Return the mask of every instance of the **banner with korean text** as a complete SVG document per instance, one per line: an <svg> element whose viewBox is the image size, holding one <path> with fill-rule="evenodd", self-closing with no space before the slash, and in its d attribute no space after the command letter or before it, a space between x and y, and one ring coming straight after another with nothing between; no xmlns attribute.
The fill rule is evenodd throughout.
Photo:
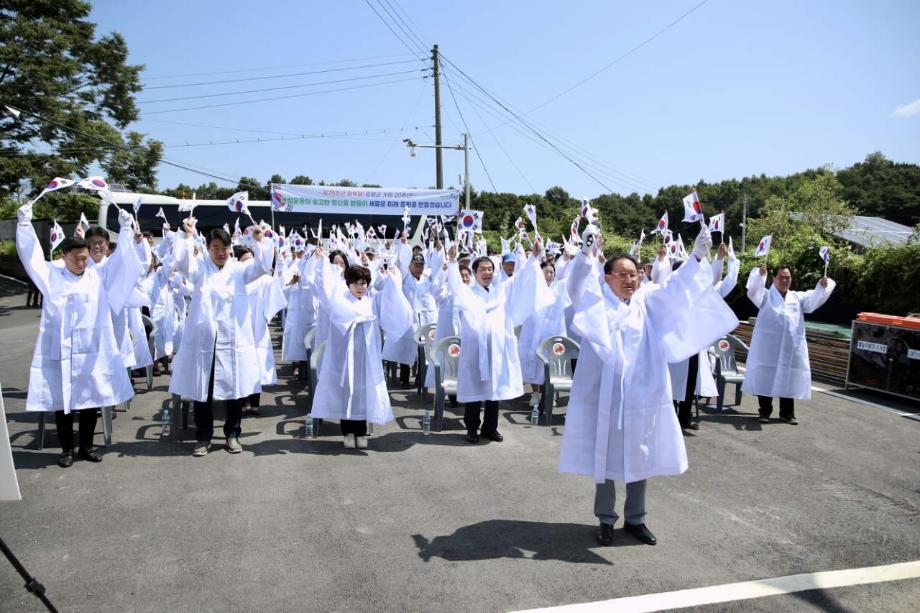
<svg viewBox="0 0 920 613"><path fill-rule="evenodd" d="M459 191L451 189L443 190L399 188L373 188L280 184L273 184L271 186L271 200L274 210L286 212L347 215L385 215L402 216L407 207L409 215L457 215L459 211Z"/></svg>

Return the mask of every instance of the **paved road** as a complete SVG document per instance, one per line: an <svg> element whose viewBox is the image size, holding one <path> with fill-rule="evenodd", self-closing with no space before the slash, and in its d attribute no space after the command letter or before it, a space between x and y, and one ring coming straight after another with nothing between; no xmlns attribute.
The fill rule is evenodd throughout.
<svg viewBox="0 0 920 613"><path fill-rule="evenodd" d="M219 450L201 459L190 458L192 432L181 445L161 440L158 417L167 398L168 377L158 377L151 391L140 390L130 410L115 419L114 443L99 466L78 461L71 469L58 469L53 425L44 451L35 450L35 415L23 413L27 371L38 319L38 311L23 309L24 296L0 290L0 369L23 502L0 504L0 533L26 566L44 582L53 601L65 611L333 610L348 611L500 611L577 603L805 573L920 560L920 421L820 393L797 410L801 426L759 425L751 398L724 414L704 413L702 429L687 441L691 469L682 477L655 479L649 485L649 524L661 541L657 547L640 546L618 529L613 547L595 546L591 480L557 473L562 419L555 428L529 428L527 407L517 402L503 405L501 425L505 443L466 445L458 415L452 413L443 434L420 434L418 400L409 390L391 390L398 421L376 431L368 451L344 451L334 426L326 426L317 440L303 439L304 398L287 379L264 396L262 417L244 419L243 453L236 457ZM814 591L700 608L705 611L914 611L920 599L920 579ZM0 611L41 611L10 566L0 560Z"/></svg>

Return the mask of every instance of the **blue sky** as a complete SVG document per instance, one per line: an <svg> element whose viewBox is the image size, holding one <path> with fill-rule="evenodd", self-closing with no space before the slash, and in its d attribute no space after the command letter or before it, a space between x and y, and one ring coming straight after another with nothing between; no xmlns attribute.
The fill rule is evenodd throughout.
<svg viewBox="0 0 920 613"><path fill-rule="evenodd" d="M427 149L410 158L401 138L433 143L433 86L411 53L436 42L450 62L441 89L444 144L461 143L465 119L492 182L475 154L471 153L471 183L478 189L532 193L560 184L577 198L607 192L654 192L661 186L758 174L784 174L829 163L844 168L876 150L897 161L920 163L920 3L911 0L866 2L753 2L682 0L619 2L349 0L326 2L208 0L94 1L91 17L100 32L119 31L128 42L131 62L147 65L142 78L150 88L138 95L143 116L134 128L167 143L165 158L228 177L251 176L264 181L276 172L288 179L300 173L332 182L344 178L396 187L434 186L434 155ZM469 76L589 171L583 172L523 126L513 121L458 71ZM159 173L160 186L203 183L212 179L163 165ZM368 4L387 18L387 10L401 15L422 43L412 41L391 21L405 45L388 30ZM445 184L456 186L463 169L462 152L444 151ZM165 113L161 111L345 88L351 89L256 103ZM308 139L191 147L174 146L304 134ZM617 59L611 67L548 104L544 103ZM227 92L288 86L288 89L241 94ZM167 102L153 100L215 94L219 96ZM231 79L254 80L196 86L188 84ZM290 73L315 73L256 80ZM657 33L654 40L623 56ZM319 81L326 85L291 87Z"/></svg>

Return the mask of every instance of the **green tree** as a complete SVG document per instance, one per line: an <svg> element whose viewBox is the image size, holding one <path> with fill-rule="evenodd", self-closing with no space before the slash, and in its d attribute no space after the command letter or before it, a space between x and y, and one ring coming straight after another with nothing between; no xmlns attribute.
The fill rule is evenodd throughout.
<svg viewBox="0 0 920 613"><path fill-rule="evenodd" d="M151 188L155 182L151 178L160 155L158 145L153 142L144 143L134 132L123 139L120 135L139 114L133 95L141 89L139 74L143 66L127 64L128 49L121 35L114 33L96 39L95 25L87 20L91 4L80 0L3 0L0 9L0 103L21 111L19 117L0 110L0 145L7 153L0 160L0 193L19 193L23 186L30 192L52 177L86 173L93 163L108 165ZM111 143L136 145L136 154L114 156ZM138 167L142 160L148 168Z"/></svg>

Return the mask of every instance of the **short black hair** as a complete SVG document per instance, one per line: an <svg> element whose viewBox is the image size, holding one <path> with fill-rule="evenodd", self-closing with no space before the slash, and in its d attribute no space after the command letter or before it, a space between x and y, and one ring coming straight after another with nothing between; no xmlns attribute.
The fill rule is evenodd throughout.
<svg viewBox="0 0 920 613"><path fill-rule="evenodd" d="M144 231L141 235L145 238L153 238L153 234L152 233L148 231Z"/></svg>
<svg viewBox="0 0 920 613"><path fill-rule="evenodd" d="M87 242L91 238L95 237L99 237L104 238L108 243L109 237L108 232L103 228L99 226L93 226L86 230L84 234L84 238Z"/></svg>
<svg viewBox="0 0 920 613"><path fill-rule="evenodd" d="M460 266L459 267L459 271L461 272L465 271L470 274L472 274L470 268L467 266L462 265Z"/></svg>
<svg viewBox="0 0 920 613"><path fill-rule="evenodd" d="M357 265L351 265L346 268L344 272L344 278L347 285L364 280L369 286L371 282L371 274L368 268Z"/></svg>
<svg viewBox="0 0 920 613"><path fill-rule="evenodd" d="M66 255L69 252L76 249L88 249L88 244L83 238L75 237L64 238L61 244L61 252Z"/></svg>
<svg viewBox="0 0 920 613"><path fill-rule="evenodd" d="M253 254L253 251L248 247L240 245L233 246L234 257L239 260L243 255L247 253L251 255Z"/></svg>
<svg viewBox="0 0 920 613"><path fill-rule="evenodd" d="M492 266L494 271L494 264L490 258L486 256L482 256L475 259L472 263L471 268L473 272L477 272L480 264L488 262Z"/></svg>
<svg viewBox="0 0 920 613"><path fill-rule="evenodd" d="M341 256L347 267L348 265L348 256L342 251L337 249L329 252L329 262L334 264L335 256Z"/></svg>
<svg viewBox="0 0 920 613"><path fill-rule="evenodd" d="M545 268L551 267L555 272L555 265L553 262L547 261L545 261L540 264L541 270Z"/></svg>
<svg viewBox="0 0 920 613"><path fill-rule="evenodd" d="M618 261L622 259L627 259L633 263L637 272L640 270L640 265L637 259L633 256L623 253L612 256L604 263L604 274L611 274L616 263Z"/></svg>
<svg viewBox="0 0 920 613"><path fill-rule="evenodd" d="M775 268L774 272L774 276L778 274L781 270L785 269L789 271L790 275L794 275L794 271L792 267L792 266L785 264L780 264Z"/></svg>
<svg viewBox="0 0 920 613"><path fill-rule="evenodd" d="M229 233L221 228L214 228L207 233L206 240L206 244L208 248L213 241L218 240L222 242L227 247L231 246L232 243L231 238Z"/></svg>

